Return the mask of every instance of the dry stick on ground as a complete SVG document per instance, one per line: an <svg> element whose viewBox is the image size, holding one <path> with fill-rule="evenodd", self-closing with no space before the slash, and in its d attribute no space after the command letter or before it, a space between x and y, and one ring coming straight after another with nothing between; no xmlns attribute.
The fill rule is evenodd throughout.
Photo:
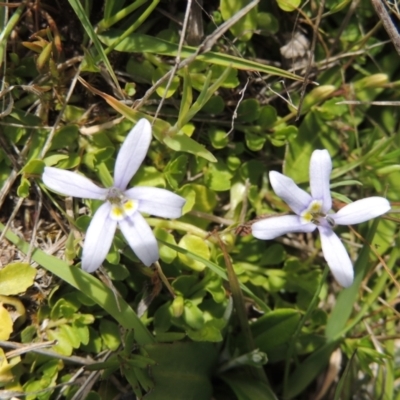
<svg viewBox="0 0 400 400"><path fill-rule="evenodd" d="M319 7L317 18L314 27L313 36L310 51L310 55L303 82L300 97L297 113L295 120L299 120L301 113L302 105L304 100L306 88L309 83L309 78L314 61L314 54L317 41L319 25L320 25L325 4L325 0L321 0Z"/></svg>
<svg viewBox="0 0 400 400"><path fill-rule="evenodd" d="M400 35L389 14L385 6L381 0L371 0L376 12L381 20L398 54L400 55Z"/></svg>
<svg viewBox="0 0 400 400"><path fill-rule="evenodd" d="M86 396L91 390L93 386L97 381L97 380L101 378L101 372L103 371L92 371L88 377L87 377L82 385L79 389L74 395L71 399L72 400L79 400L85 398L86 398ZM100 359L99 362L105 362L113 353L112 351L108 351L105 355L105 356Z"/></svg>
<svg viewBox="0 0 400 400"><path fill-rule="evenodd" d="M197 49L194 54L186 59L179 63L177 67L172 69L168 72L161 78L146 92L144 97L132 108L136 110L140 108L148 99L160 85L174 73L178 70L190 64L195 60L198 55L203 54L211 50L211 49L219 38L233 25L248 12L258 4L260 0L254 0L250 3L231 18L218 27L211 35L207 36L200 46Z"/></svg>
<svg viewBox="0 0 400 400"><path fill-rule="evenodd" d="M10 358L29 352L37 353L43 355L53 358L60 359L67 362L80 365L90 365L97 362L91 359L75 356L65 356L55 352L51 350L43 350L43 348L54 344L54 342L47 342L28 344L26 345L15 342L5 341L0 341L0 348L8 348L15 349L14 351L6 353L6 358Z"/></svg>
<svg viewBox="0 0 400 400"><path fill-rule="evenodd" d="M6 233L15 217L19 210L24 200L25 199L21 197L18 201L5 227L3 231L0 236L0 242L2 241Z"/></svg>
<svg viewBox="0 0 400 400"><path fill-rule="evenodd" d="M188 0L184 18L184 20L180 37L177 54L174 66L171 71L163 96L158 106L154 116L154 120L156 120L159 113L162 107L168 92L168 90L171 84L179 65L181 61L180 57L181 55L181 51L183 46L190 15L191 10L192 6L192 0Z"/></svg>
<svg viewBox="0 0 400 400"><path fill-rule="evenodd" d="M248 85L250 81L250 78L247 78L247 80L244 86L239 92L240 96L241 95L233 113L231 121L231 129L227 132L225 136L229 136L232 131L233 133L234 127L234 122L237 117L237 112L241 103L242 102Z"/></svg>

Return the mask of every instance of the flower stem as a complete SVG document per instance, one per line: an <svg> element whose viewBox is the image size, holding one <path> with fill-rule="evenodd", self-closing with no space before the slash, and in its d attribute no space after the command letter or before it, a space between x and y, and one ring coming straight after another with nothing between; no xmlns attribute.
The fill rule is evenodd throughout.
<svg viewBox="0 0 400 400"><path fill-rule="evenodd" d="M170 285L168 280L164 274L160 265L158 261L157 261L152 265L154 265L157 272L162 281L174 299L176 296L176 295L171 285Z"/></svg>

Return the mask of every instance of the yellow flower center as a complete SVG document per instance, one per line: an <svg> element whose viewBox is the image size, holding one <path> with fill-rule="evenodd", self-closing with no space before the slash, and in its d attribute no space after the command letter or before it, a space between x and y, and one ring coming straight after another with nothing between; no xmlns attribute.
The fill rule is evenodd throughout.
<svg viewBox="0 0 400 400"><path fill-rule="evenodd" d="M138 207L138 203L136 200L130 199L128 200L127 200L123 203L112 203L112 206L110 215L112 219L119 221L134 214Z"/></svg>
<svg viewBox="0 0 400 400"><path fill-rule="evenodd" d="M108 194L107 199L111 204L111 210L110 215L112 219L119 221L134 214L138 207L138 201L136 200L126 198L123 192L116 188L111 188Z"/></svg>
<svg viewBox="0 0 400 400"><path fill-rule="evenodd" d="M319 225L321 224L321 219L325 220L329 225L330 227L334 227L335 223L333 219L323 212L322 211L322 204L323 206L322 200L313 200L307 209L301 213L300 217L303 224L312 223Z"/></svg>
<svg viewBox="0 0 400 400"><path fill-rule="evenodd" d="M301 213L301 219L304 224L309 223L313 223L318 224L320 218L324 218L326 216L325 215L322 211L322 201L320 200L313 200L307 209Z"/></svg>

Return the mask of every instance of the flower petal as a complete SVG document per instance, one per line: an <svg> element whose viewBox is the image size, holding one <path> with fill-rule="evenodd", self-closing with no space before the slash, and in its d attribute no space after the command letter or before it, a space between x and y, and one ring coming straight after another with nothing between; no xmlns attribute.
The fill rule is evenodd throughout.
<svg viewBox="0 0 400 400"><path fill-rule="evenodd" d="M313 199L318 200L322 200L322 210L325 214L331 209L332 205L331 195L330 190L330 176L332 169L332 163L331 158L327 150L315 150L312 154L310 162L310 186L311 192Z"/></svg>
<svg viewBox="0 0 400 400"><path fill-rule="evenodd" d="M100 206L94 215L86 233L82 257L82 269L89 273L93 272L99 268L107 255L110 248L116 230L117 222L109 217L111 209L111 204L107 202Z"/></svg>
<svg viewBox="0 0 400 400"><path fill-rule="evenodd" d="M275 171L270 171L269 176L271 185L275 193L284 200L295 213L299 215L308 207L312 200L311 196L306 192L297 186L292 179L280 173Z"/></svg>
<svg viewBox="0 0 400 400"><path fill-rule="evenodd" d="M64 195L82 198L105 200L108 190L103 188L100 188L87 178L74 172L52 167L45 167L42 179L46 186L54 191Z"/></svg>
<svg viewBox="0 0 400 400"><path fill-rule="evenodd" d="M142 163L146 155L152 138L151 125L146 119L140 119L136 125L130 131L120 149L116 159L114 175L114 186L121 190L124 190Z"/></svg>
<svg viewBox="0 0 400 400"><path fill-rule="evenodd" d="M337 225L350 225L360 223L372 219L381 215L385 213L391 209L390 204L388 200L382 197L371 197L356 201L347 205L342 208L335 214L329 215Z"/></svg>
<svg viewBox="0 0 400 400"><path fill-rule="evenodd" d="M344 287L348 287L352 284L354 276L353 266L349 256L343 244L337 235L330 228L322 226L318 226L321 238L321 244L324 257L331 270L331 271L338 283Z"/></svg>
<svg viewBox="0 0 400 400"><path fill-rule="evenodd" d="M270 240L287 233L294 232L311 232L315 230L316 226L312 223L303 224L300 218L296 215L286 215L284 216L279 216L263 219L252 224L252 233L255 238L266 240Z"/></svg>
<svg viewBox="0 0 400 400"><path fill-rule="evenodd" d="M158 244L151 229L143 217L138 211L135 214L119 222L119 226L129 245L141 261L147 266L149 266L158 260L159 256Z"/></svg>
<svg viewBox="0 0 400 400"><path fill-rule="evenodd" d="M182 208L186 201L184 198L164 189L152 187L135 187L128 190L124 193L129 199L139 200L139 205L138 207L139 211L153 215L166 218L179 218L182 214Z"/></svg>

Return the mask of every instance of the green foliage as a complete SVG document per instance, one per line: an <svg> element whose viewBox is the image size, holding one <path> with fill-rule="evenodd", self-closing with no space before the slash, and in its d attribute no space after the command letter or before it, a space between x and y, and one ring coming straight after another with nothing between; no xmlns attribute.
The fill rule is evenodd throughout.
<svg viewBox="0 0 400 400"><path fill-rule="evenodd" d="M0 395L33 399L111 399L121 396L120 387L143 399L236 399L240 400L303 399L315 396L315 385L338 354L343 355L336 385L326 396L338 399L365 393L368 398L399 399L399 367L396 341L399 249L397 207L400 201L400 162L398 110L400 58L388 40L371 3L364 2L358 7L348 0L328 0L324 3L281 0L203 2L202 11L195 0L187 11L184 2L106 0L98 4L71 0L60 7L59 3L38 11L25 1L13 8L0 7L0 64L2 68L0 156L1 251L0 284L0 339L18 348L0 348ZM128 131L141 117L150 120L154 137L147 156L129 185L167 188L186 199L182 217L173 221L145 215L159 243L160 269L143 267L118 231L99 275L89 275L80 269L84 234L101 202L89 199L66 199L49 192L40 180L45 165L75 171L104 186L112 186L115 159ZM386 196L394 207L393 214L348 230L334 227L354 262L355 281L348 289L339 288L327 272L318 235L293 233L268 242L251 236L251 220L291 211L270 187L268 173L272 170L283 172L308 191L310 156L315 149L328 149L333 161L331 187L335 212L347 203L369 196ZM97 370L102 377L82 395L80 384ZM386 4L394 20L399 13L394 2Z"/></svg>

